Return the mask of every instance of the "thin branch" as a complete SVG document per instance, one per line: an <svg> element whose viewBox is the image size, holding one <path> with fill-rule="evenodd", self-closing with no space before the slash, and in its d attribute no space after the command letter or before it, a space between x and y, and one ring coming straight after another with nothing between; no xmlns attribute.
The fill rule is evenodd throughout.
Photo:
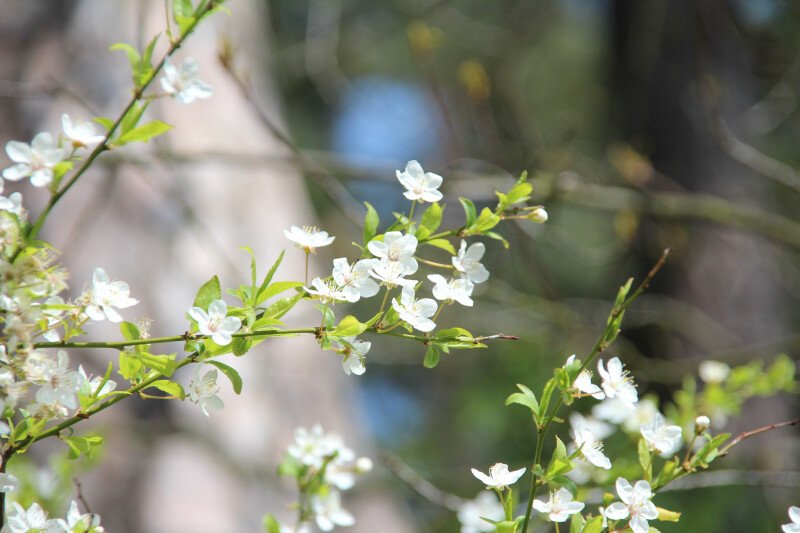
<svg viewBox="0 0 800 533"><path fill-rule="evenodd" d="M73 478L72 480L76 490L76 496L83 506L86 512L90 514L93 514L90 507L87 502L82 491L82 486L78 478Z"/></svg>
<svg viewBox="0 0 800 533"><path fill-rule="evenodd" d="M466 500L455 495L443 491L435 486L423 477L403 461L397 456L389 452L384 452L380 454L380 459L384 466L426 500L455 512L461 507Z"/></svg>
<svg viewBox="0 0 800 533"><path fill-rule="evenodd" d="M741 433L727 444L725 447L720 450L718 457L722 457L728 454L731 449L745 439L776 429L793 426L800 424L800 418L795 418L795 419L783 422L768 425Z"/></svg>

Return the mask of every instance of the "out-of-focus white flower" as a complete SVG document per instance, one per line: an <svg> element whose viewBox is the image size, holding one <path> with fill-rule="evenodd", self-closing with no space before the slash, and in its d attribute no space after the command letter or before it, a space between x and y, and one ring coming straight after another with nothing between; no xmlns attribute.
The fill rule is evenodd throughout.
<svg viewBox="0 0 800 533"><path fill-rule="evenodd" d="M46 511L37 503L33 503L27 510L18 503L13 501L12 508L7 514L5 528L10 533L29 533L30 531L50 533L58 530L58 523L54 520L48 520Z"/></svg>
<svg viewBox="0 0 800 533"><path fill-rule="evenodd" d="M0 492L4 493L11 492L17 489L19 485L19 482L16 477L10 474L4 473L0 473Z"/></svg>
<svg viewBox="0 0 800 533"><path fill-rule="evenodd" d="M681 444L682 429L676 425L667 425L663 416L661 413L657 413L650 422L641 426L641 434L647 444L649 449L663 456L668 456L679 449Z"/></svg>
<svg viewBox="0 0 800 533"><path fill-rule="evenodd" d="M93 144L99 143L105 139L105 135L98 135L95 130L94 126L90 121L77 122L73 122L71 118L68 114L64 113L61 118L63 134L74 148L86 147Z"/></svg>
<svg viewBox="0 0 800 533"><path fill-rule="evenodd" d="M632 378L620 360L616 356L608 361L608 370L604 368L602 359L598 360L598 371L602 379L602 387L607 397L612 398L618 397L633 408L638 399L638 394Z"/></svg>
<svg viewBox="0 0 800 533"><path fill-rule="evenodd" d="M571 514L578 513L584 508L585 504L577 501L572 501L572 494L566 489L562 487L555 491L551 491L549 499L547 502L538 499L533 501L533 508L543 514L547 514L550 521L555 522L563 522L567 520Z"/></svg>
<svg viewBox="0 0 800 533"><path fill-rule="evenodd" d="M485 518L498 522L503 521L505 516L503 507L496 496L490 492L482 491L475 499L465 501L457 508L457 517L461 525L461 533L482 533L495 531L495 526L482 519Z"/></svg>
<svg viewBox="0 0 800 533"><path fill-rule="evenodd" d="M788 513L791 523L782 525L782 531L785 533L800 533L800 507L792 506L788 509Z"/></svg>
<svg viewBox="0 0 800 533"><path fill-rule="evenodd" d="M294 242L300 247L308 253L314 253L316 248L328 246L335 240L335 236L329 236L328 233L312 226L306 226L300 227L296 226L292 226L289 230L284 229L284 234L286 238Z"/></svg>
<svg viewBox="0 0 800 533"><path fill-rule="evenodd" d="M614 424L622 424L627 418L631 416L634 410L630 405L618 398L607 398L592 407L592 415L598 419L607 421Z"/></svg>
<svg viewBox="0 0 800 533"><path fill-rule="evenodd" d="M711 423L710 418L704 415L696 417L694 427L695 434L700 435L706 431L707 431Z"/></svg>
<svg viewBox="0 0 800 533"><path fill-rule="evenodd" d="M325 458L333 455L341 444L341 438L335 433L326 434L321 425L316 424L309 430L303 427L296 428L294 432L294 440L287 448L287 453L292 457L305 465L319 468L322 464Z"/></svg>
<svg viewBox="0 0 800 533"><path fill-rule="evenodd" d="M280 533L312 533L311 526L306 522L293 526L283 524L279 524L279 528Z"/></svg>
<svg viewBox="0 0 800 533"><path fill-rule="evenodd" d="M346 300L350 302L355 302L362 298L371 297L378 293L379 288L377 283L369 277L369 272L378 260L371 259L365 259L358 261L352 265L349 264L346 258L338 258L333 260L333 268L332 277L341 290Z"/></svg>
<svg viewBox="0 0 800 533"><path fill-rule="evenodd" d="M630 517L629 526L635 533L648 533L649 529L648 521L658 518L658 512L656 507L650 500L652 496L650 484L644 480L637 481L633 488L625 478L618 478L616 482L616 490L622 502L614 502L605 509L605 516L612 520L622 520Z"/></svg>
<svg viewBox="0 0 800 533"><path fill-rule="evenodd" d="M428 298L416 299L413 289L409 287L403 287L400 300L393 299L392 304L393 308L397 311L400 318L419 331L426 332L432 331L437 325L429 318L436 313L437 305L435 301Z"/></svg>
<svg viewBox="0 0 800 533"><path fill-rule="evenodd" d="M596 466L602 468L607 469L611 469L611 463L608 457L603 454L603 442L595 436L590 430L584 427L575 430L574 435L575 443L581 454L587 461Z"/></svg>
<svg viewBox="0 0 800 533"><path fill-rule="evenodd" d="M342 363L344 372L348 375L352 374L361 375L365 373L364 357L369 351L371 347L371 342L357 340L355 336L342 338L351 346L335 341L333 343L335 348L344 351Z"/></svg>
<svg viewBox="0 0 800 533"><path fill-rule="evenodd" d="M375 239L369 242L367 246L370 253L381 260L384 263L398 263L402 265L405 275L414 274L418 268L418 264L414 256L418 245L418 241L414 235L408 234L404 235L398 231L390 231L385 234L382 241Z"/></svg>
<svg viewBox="0 0 800 533"><path fill-rule="evenodd" d="M624 430L629 433L634 434L639 433L642 425L651 422L655 416L659 411L655 402L648 398L644 398L636 403L632 412L628 410L627 415L622 424Z"/></svg>
<svg viewBox="0 0 800 533"><path fill-rule="evenodd" d="M502 463L498 463L489 468L489 476L475 469L471 469L472 474L489 488L496 488L502 490L515 483L525 472L525 468L513 471L509 471L507 465Z"/></svg>
<svg viewBox="0 0 800 533"><path fill-rule="evenodd" d="M417 284L417 280L405 278L406 270L404 266L398 262L390 262L380 261L373 264L372 270L368 273L385 285L390 288L398 286L407 287L412 287Z"/></svg>
<svg viewBox="0 0 800 533"><path fill-rule="evenodd" d="M57 363L52 365L48 365L40 377L41 388L37 391L36 396L37 402L47 405L59 404L70 409L77 408L77 403L76 394L80 386L80 379L78 374L69 368L69 358L66 351L60 350L57 357Z"/></svg>
<svg viewBox="0 0 800 533"><path fill-rule="evenodd" d="M449 280L438 274L433 275L428 275L428 279L434 283L435 285L432 291L435 298L441 301L456 301L465 306L473 306L473 302L471 295L475 285L467 279L453 279Z"/></svg>
<svg viewBox="0 0 800 533"><path fill-rule="evenodd" d="M416 159L408 162L403 172L396 171L397 178L406 190L403 194L408 200L423 202L434 202L442 199L443 195L438 189L441 185L443 181L442 177L436 174L429 172L426 173Z"/></svg>
<svg viewBox="0 0 800 533"><path fill-rule="evenodd" d="M573 393L584 394L590 395L596 399L601 400L605 399L605 395L599 386L592 383L592 373L587 369L582 371L574 381L572 385ZM569 366L576 359L576 354L572 354L567 360L564 366Z"/></svg>
<svg viewBox="0 0 800 533"><path fill-rule="evenodd" d="M192 58L185 58L179 67L175 67L168 59L164 62L163 75L160 80L161 85L165 92L171 95L181 103L188 104L197 99L202 99L209 98L213 93L212 87L198 78L199 68L198 62Z"/></svg>
<svg viewBox="0 0 800 533"><path fill-rule="evenodd" d="M192 307L186 312L197 322L198 328L198 332L203 335L209 335L216 344L223 346L230 344L232 340L232 334L237 332L241 327L241 320L237 317L227 316L227 305L222 299L212 301L209 305L208 312L199 307Z"/></svg>
<svg viewBox="0 0 800 533"><path fill-rule="evenodd" d="M211 410L220 410L224 408L224 401L216 395L220 388L217 383L218 373L216 369L209 370L201 376L202 365L197 365L193 377L188 386L188 394L191 401L199 406L204 414L209 418Z"/></svg>
<svg viewBox="0 0 800 533"><path fill-rule="evenodd" d="M100 515L91 513L83 514L80 513L77 503L73 500L70 505L67 513L66 520L60 519L55 520L60 528L52 531L60 531L63 529L63 533L104 533L105 529L100 524L101 519Z"/></svg>
<svg viewBox="0 0 800 533"><path fill-rule="evenodd" d="M312 497L311 507L314 513L317 526L323 531L329 531L333 530L335 526L352 526L355 522L353 515L342 507L340 493L335 490L330 490L326 495L322 496L317 495Z"/></svg>
<svg viewBox="0 0 800 533"><path fill-rule="evenodd" d="M304 290L310 294L318 297L321 303L326 304L338 301L347 301L347 297L341 287L333 280L326 281L321 278L317 277L312 280L313 289L308 287L304 286Z"/></svg>
<svg viewBox="0 0 800 533"><path fill-rule="evenodd" d="M129 307L138 303L139 301L129 296L130 290L128 284L122 281L110 282L109 278L103 268L96 268L93 275L93 286L90 293L90 301L86 308L86 313L91 319L99 321L108 318L109 321L117 323L122 321L122 318L114 307L121 309Z"/></svg>
<svg viewBox="0 0 800 533"><path fill-rule="evenodd" d="M614 433L615 429L612 425L602 421L592 416L585 416L578 412L574 411L569 414L569 419L572 430L575 432L582 429L587 429L599 439L604 439Z"/></svg>
<svg viewBox="0 0 800 533"><path fill-rule="evenodd" d="M8 197L0 196L0 210L7 211L20 217L23 211L22 202L22 195L18 191L9 195ZM3 193L4 185L2 179L0 179L0 193Z"/></svg>
<svg viewBox="0 0 800 533"><path fill-rule="evenodd" d="M31 184L37 187L43 187L51 183L54 177L53 167L64 159L64 151L56 145L50 133L42 132L35 136L30 145L16 141L11 141L6 144L6 152L15 165L4 170L1 177L13 181L17 181L29 176Z"/></svg>
<svg viewBox="0 0 800 533"><path fill-rule="evenodd" d="M64 300L58 296L49 297L45 302L45 307L42 312L47 318L47 331L43 332L43 337L50 342L57 342L61 339L57 329L60 323L60 316L65 310L47 306L60 306L64 305Z"/></svg>
<svg viewBox="0 0 800 533"><path fill-rule="evenodd" d="M476 284L485 282L489 277L489 272L480 261L485 253L485 245L480 242L474 243L468 247L466 241L462 239L458 254L452 257L452 263L456 270L462 273L472 282Z"/></svg>
<svg viewBox="0 0 800 533"><path fill-rule="evenodd" d="M725 363L713 360L708 360L700 363L699 368L699 375L702 380L707 383L721 383L727 378L730 373L730 367Z"/></svg>

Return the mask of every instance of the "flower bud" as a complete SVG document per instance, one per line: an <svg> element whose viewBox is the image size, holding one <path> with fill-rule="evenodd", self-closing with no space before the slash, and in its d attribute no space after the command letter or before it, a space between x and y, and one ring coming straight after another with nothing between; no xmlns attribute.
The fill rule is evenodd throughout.
<svg viewBox="0 0 800 533"><path fill-rule="evenodd" d="M548 214L544 208L539 207L535 209L530 213L528 217L531 221L539 223L545 223L548 219Z"/></svg>
<svg viewBox="0 0 800 533"><path fill-rule="evenodd" d="M373 466L373 462L369 458L365 457L361 457L356 460L355 465L355 469L356 473L366 473L372 470Z"/></svg>
<svg viewBox="0 0 800 533"><path fill-rule="evenodd" d="M694 427L695 434L700 435L708 429L710 425L710 421L709 417L703 415L699 416L695 419L695 429Z"/></svg>

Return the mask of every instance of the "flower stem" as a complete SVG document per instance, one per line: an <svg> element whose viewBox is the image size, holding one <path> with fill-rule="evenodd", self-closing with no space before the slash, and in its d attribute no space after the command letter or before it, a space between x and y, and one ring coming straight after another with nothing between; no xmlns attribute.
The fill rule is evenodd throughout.
<svg viewBox="0 0 800 533"><path fill-rule="evenodd" d="M309 259L309 255L310 253L308 249L305 249L305 276L304 274L305 285L308 286L309 281L308 281Z"/></svg>
<svg viewBox="0 0 800 533"><path fill-rule="evenodd" d="M417 200L413 200L411 206L410 211L408 216L409 222L407 228L410 228L412 223L413 223L413 217L416 205L417 205Z"/></svg>
<svg viewBox="0 0 800 533"><path fill-rule="evenodd" d="M445 263L440 263L424 259L419 257L415 257L416 260L424 264L435 267L439 268L452 270L456 268L452 265L444 264Z"/></svg>

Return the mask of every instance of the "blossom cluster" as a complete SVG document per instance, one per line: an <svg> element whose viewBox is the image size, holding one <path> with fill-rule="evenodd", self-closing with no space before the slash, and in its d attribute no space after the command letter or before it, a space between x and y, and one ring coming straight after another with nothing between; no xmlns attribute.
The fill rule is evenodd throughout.
<svg viewBox="0 0 800 533"><path fill-rule="evenodd" d="M104 533L105 529L100 524L101 518L98 514L89 513L81 514L77 502L71 501L65 519L59 518L49 518L47 513L38 503L34 503L26 509L15 501L6 516L6 523L1 531L11 533L28 533L32 531L45 531L49 533Z"/></svg>
<svg viewBox="0 0 800 533"><path fill-rule="evenodd" d="M287 447L286 458L278 471L297 477L298 484L305 493L301 495L301 518L295 526L281 525L281 531L310 532L310 522L315 522L320 531L330 531L339 526L352 526L355 522L354 516L341 505L341 492L354 487L357 475L369 472L372 468L372 461L365 457L357 457L354 451L345 445L341 436L334 432L325 432L320 424L308 429L300 427L295 430L293 442Z"/></svg>

